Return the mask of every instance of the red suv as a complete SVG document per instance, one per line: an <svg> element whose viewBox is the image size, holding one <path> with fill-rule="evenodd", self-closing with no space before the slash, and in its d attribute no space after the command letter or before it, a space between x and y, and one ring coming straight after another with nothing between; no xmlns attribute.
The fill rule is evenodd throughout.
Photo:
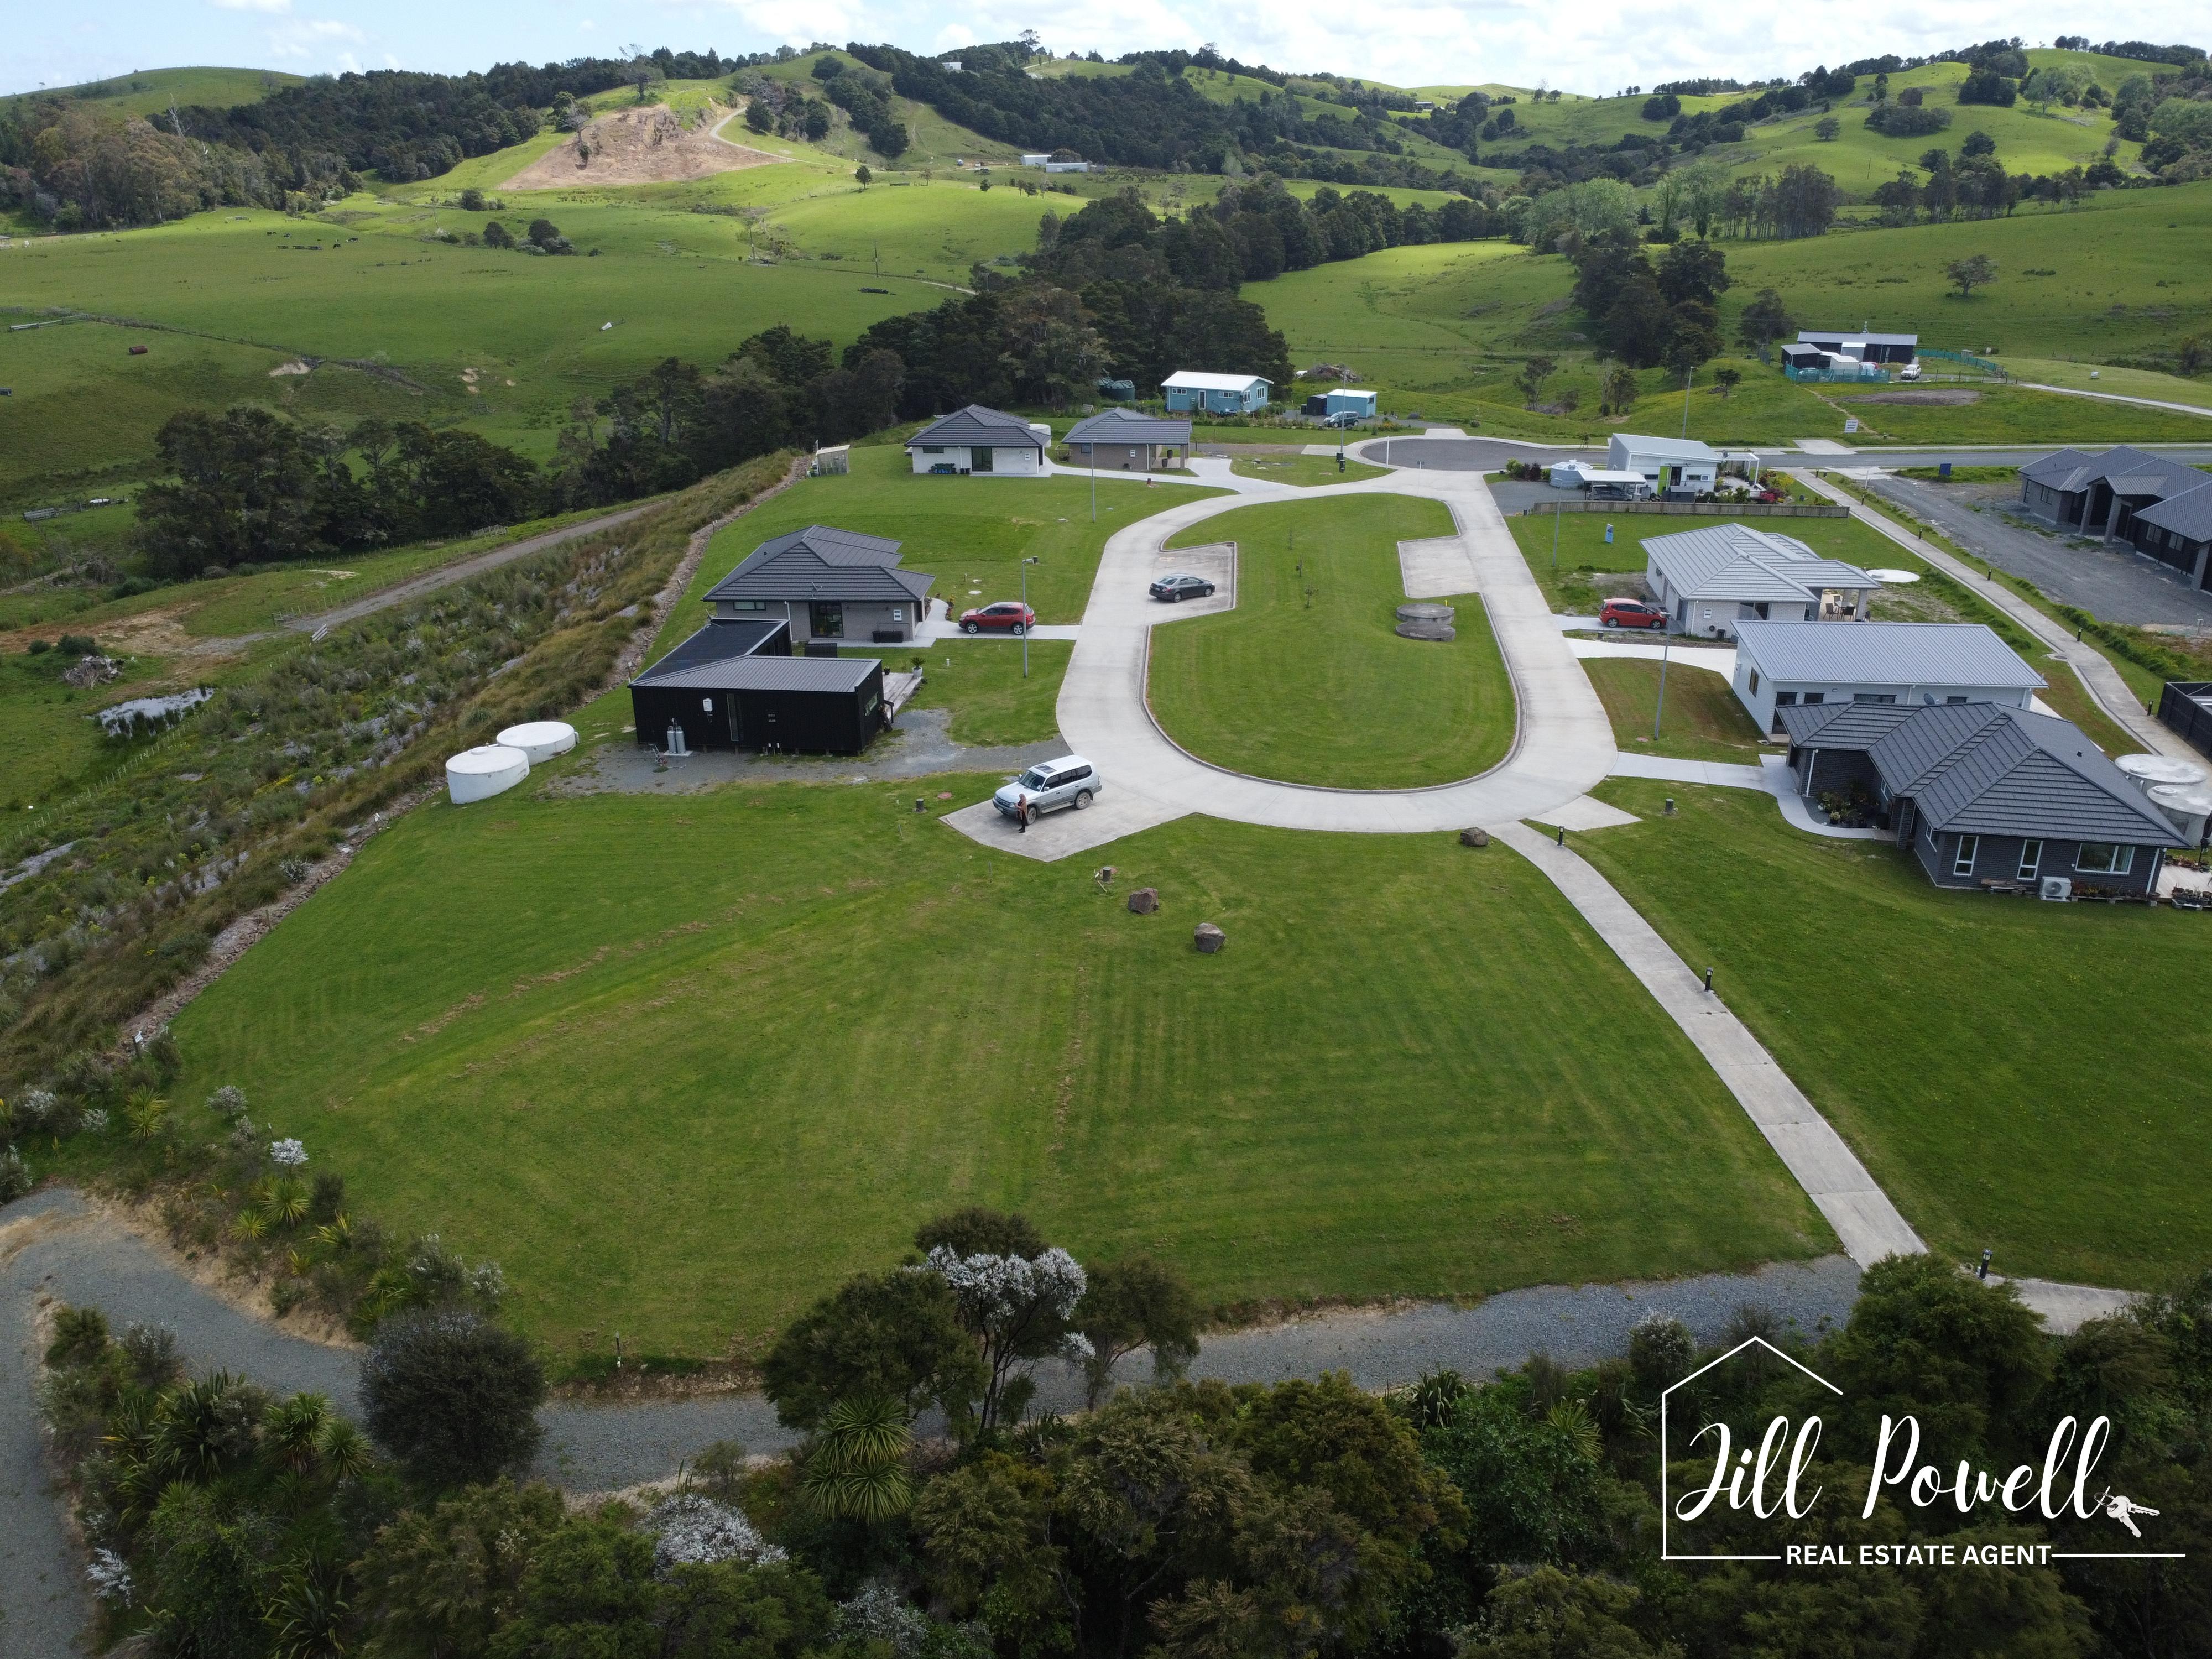
<svg viewBox="0 0 2212 1659"><path fill-rule="evenodd" d="M1008 631L1016 635L1023 635L1036 625L1036 617L1033 611L1019 602L999 602L981 608L967 610L959 617L959 625L963 632L972 635L988 630Z"/></svg>
<svg viewBox="0 0 2212 1659"><path fill-rule="evenodd" d="M1601 609L1599 618L1602 626L1651 629L1663 629L1668 620L1665 611L1643 601L1626 597L1607 598Z"/></svg>

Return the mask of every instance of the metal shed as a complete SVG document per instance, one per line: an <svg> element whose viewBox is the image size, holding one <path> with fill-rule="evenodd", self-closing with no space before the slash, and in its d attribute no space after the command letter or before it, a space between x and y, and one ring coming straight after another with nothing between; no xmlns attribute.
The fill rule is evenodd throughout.
<svg viewBox="0 0 2212 1659"><path fill-rule="evenodd" d="M680 729L684 748L857 754L889 723L881 661L874 657L793 657L781 623L713 622L630 683L639 744L668 747L671 727Z"/></svg>

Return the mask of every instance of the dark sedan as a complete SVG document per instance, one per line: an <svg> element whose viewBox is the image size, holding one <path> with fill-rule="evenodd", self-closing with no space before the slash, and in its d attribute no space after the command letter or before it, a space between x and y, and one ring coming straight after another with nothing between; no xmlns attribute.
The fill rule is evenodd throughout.
<svg viewBox="0 0 2212 1659"><path fill-rule="evenodd" d="M1211 596L1217 591L1214 584L1198 575L1188 574L1175 574L1160 578L1151 584L1149 591L1153 599L1173 602Z"/></svg>

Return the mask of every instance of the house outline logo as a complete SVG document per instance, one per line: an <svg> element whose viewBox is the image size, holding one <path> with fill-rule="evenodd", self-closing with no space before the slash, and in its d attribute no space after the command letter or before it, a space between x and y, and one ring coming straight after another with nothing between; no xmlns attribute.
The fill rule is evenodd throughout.
<svg viewBox="0 0 2212 1659"><path fill-rule="evenodd" d="M1672 1553L1669 1534L1673 1510L1668 1491L1670 1396L1711 1370L1729 1362L1747 1349L1759 1347L1777 1357L1841 1399L1843 1390L1762 1337L1754 1335L1662 1390L1660 1397L1660 1505L1662 1519L1662 1559L1672 1561L1782 1561L1782 1554L1678 1554Z"/></svg>
<svg viewBox="0 0 2212 1659"><path fill-rule="evenodd" d="M1670 1531L1675 1512L1669 1488L1671 1395L1753 1346L1765 1350L1841 1400L1844 1390L1763 1337L1753 1336L1662 1389L1660 1395L1660 1455L1659 1489L1662 1560L1688 1562L1782 1562L1788 1559L1782 1553L1742 1554L1680 1554L1672 1551ZM2117 1523L2140 1542L2143 1536L2136 1524L2136 1517L2154 1517L2160 1511L2106 1488L2099 1494L2091 1510L2081 1513L2085 1521L2093 1514ZM2187 1559L2187 1553L2154 1550L2063 1551L2043 1545L2049 1560ZM1802 1453L1809 1461L1810 1447L1802 1447L1806 1429L1820 1421L1815 1415L1799 1426ZM1701 1425L1692 1443L1713 1425ZM1741 1455L1747 1464L1754 1455L1747 1449ZM2069 1415L2063 1422L2070 1425L2074 1420Z"/></svg>

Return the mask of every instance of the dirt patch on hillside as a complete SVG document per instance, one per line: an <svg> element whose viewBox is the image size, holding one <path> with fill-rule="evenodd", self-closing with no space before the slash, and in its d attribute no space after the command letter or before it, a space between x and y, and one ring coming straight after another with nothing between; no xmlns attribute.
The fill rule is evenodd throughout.
<svg viewBox="0 0 2212 1659"><path fill-rule="evenodd" d="M697 126L689 129L666 105L623 109L596 119L506 182L503 188L520 191L562 188L581 184L615 185L684 181L778 161L783 158L721 139L715 132L731 112L709 104Z"/></svg>
<svg viewBox="0 0 2212 1659"><path fill-rule="evenodd" d="M1840 398L1840 403L1856 404L1933 406L1956 406L1971 404L1980 400L1984 394L1979 391L1967 388L1945 387L1896 390L1880 393Z"/></svg>

